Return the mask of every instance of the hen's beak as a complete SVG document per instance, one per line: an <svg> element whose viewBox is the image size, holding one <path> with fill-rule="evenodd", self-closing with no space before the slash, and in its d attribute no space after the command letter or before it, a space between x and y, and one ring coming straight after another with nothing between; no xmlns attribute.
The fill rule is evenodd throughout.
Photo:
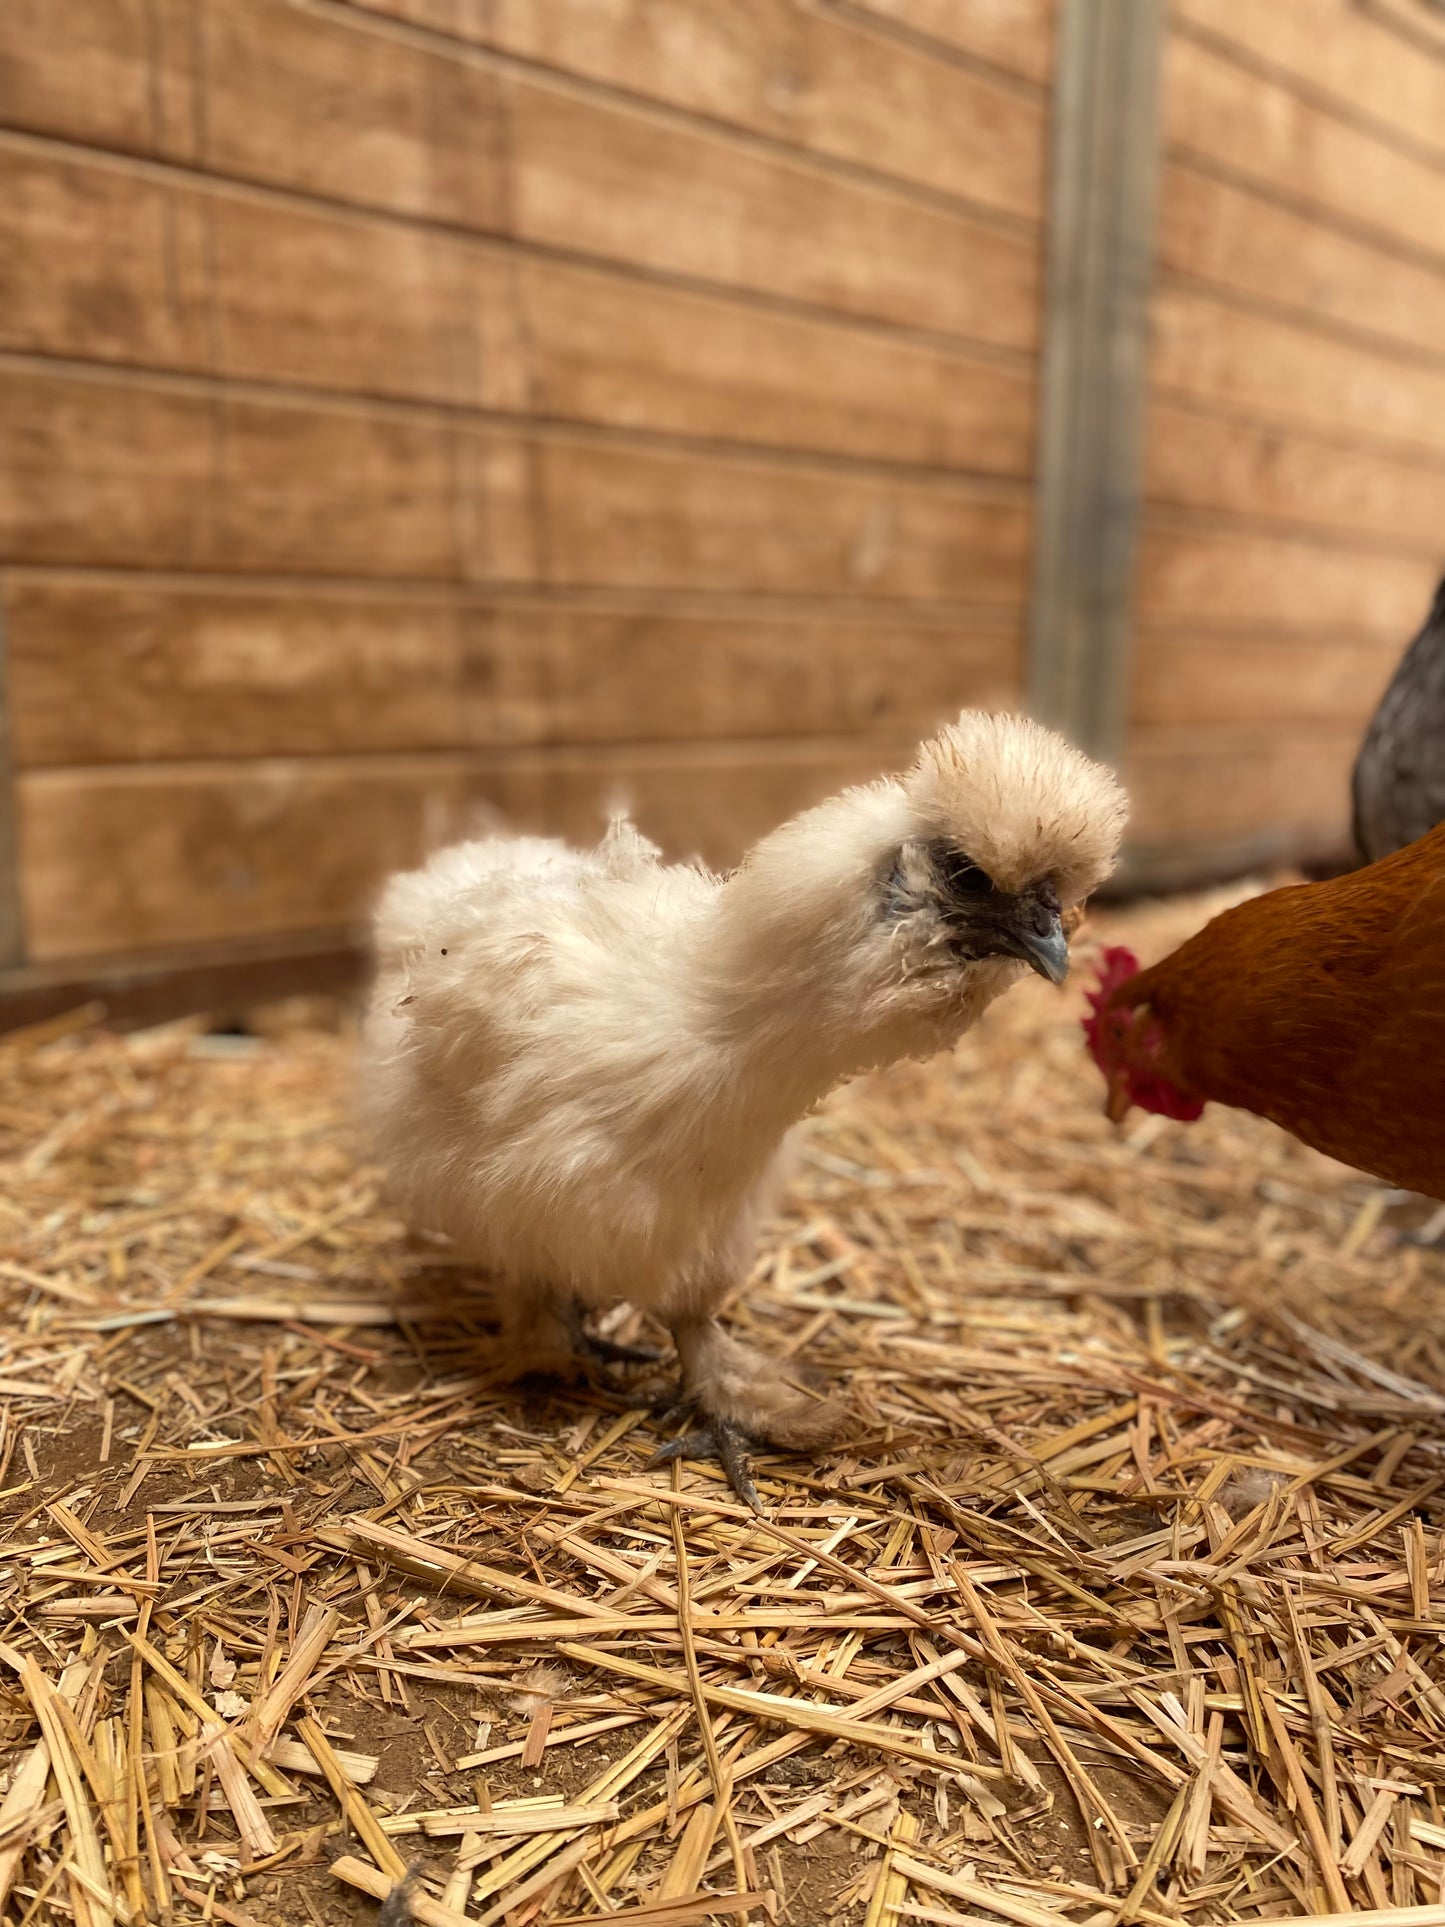
<svg viewBox="0 0 1445 1927"><path fill-rule="evenodd" d="M1043 926L1016 929L1015 934L1018 946L1018 953L1029 966L1055 985L1062 984L1069 971L1068 940L1059 917L1054 914L1046 920L1036 912L1036 924Z"/></svg>
<svg viewBox="0 0 1445 1927"><path fill-rule="evenodd" d="M1132 1105L1132 1100L1125 1077L1121 1073L1110 1077L1105 1108L1106 1115L1111 1123L1118 1125L1123 1123Z"/></svg>

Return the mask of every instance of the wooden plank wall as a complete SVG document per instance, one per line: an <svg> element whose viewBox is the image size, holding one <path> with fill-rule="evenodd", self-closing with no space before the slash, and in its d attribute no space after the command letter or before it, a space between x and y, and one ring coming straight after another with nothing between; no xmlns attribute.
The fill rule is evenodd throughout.
<svg viewBox="0 0 1445 1927"><path fill-rule="evenodd" d="M0 548L26 963L33 965L337 931L365 904L377 876L496 804L518 818L586 835L620 786L672 847L722 858L796 804L885 765L950 707L1018 700L1030 529L1051 0L407 0L7 0L0 74Z"/></svg>
<svg viewBox="0 0 1445 1927"><path fill-rule="evenodd" d="M1362 725L1426 609L1445 554L1445 44L1438 19L1419 0L1174 0L1163 78L1163 139L1150 390L1127 773L1135 804L1136 871L1179 875L1216 865L1227 850L1294 853L1346 842L1349 769Z"/></svg>

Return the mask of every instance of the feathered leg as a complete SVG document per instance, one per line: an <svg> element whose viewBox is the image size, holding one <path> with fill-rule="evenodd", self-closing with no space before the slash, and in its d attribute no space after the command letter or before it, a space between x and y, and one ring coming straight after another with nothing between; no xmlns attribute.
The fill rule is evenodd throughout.
<svg viewBox="0 0 1445 1927"><path fill-rule="evenodd" d="M692 1312L671 1323L681 1369L681 1404L690 1408L699 1422L692 1430L660 1449L653 1463L684 1457L713 1457L721 1464L738 1496L756 1512L763 1509L749 1470L749 1447L763 1445L802 1451L814 1450L838 1438L845 1408L840 1398L811 1390L800 1370L778 1362L730 1337L712 1317Z"/></svg>

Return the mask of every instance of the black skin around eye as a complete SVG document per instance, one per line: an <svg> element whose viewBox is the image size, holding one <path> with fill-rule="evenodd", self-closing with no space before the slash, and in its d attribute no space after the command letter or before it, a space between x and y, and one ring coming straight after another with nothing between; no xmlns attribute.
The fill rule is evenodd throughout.
<svg viewBox="0 0 1445 1927"><path fill-rule="evenodd" d="M945 848L940 855L940 871L949 890L954 896L987 895L993 890L992 880L981 868L959 852Z"/></svg>

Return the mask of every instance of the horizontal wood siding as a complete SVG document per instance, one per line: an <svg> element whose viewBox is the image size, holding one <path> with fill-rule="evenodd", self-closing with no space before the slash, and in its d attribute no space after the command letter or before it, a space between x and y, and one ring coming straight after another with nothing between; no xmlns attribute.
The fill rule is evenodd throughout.
<svg viewBox="0 0 1445 1927"><path fill-rule="evenodd" d="M251 756L421 751L566 743L644 743L795 736L801 718L821 734L925 733L954 707L961 676L984 701L1005 702L1017 687L1020 646L1017 620L1004 615L896 614L760 601L499 597L495 592L236 583L227 579L26 573L9 582L5 611L16 695L11 721L14 760L23 769Z"/></svg>
<svg viewBox="0 0 1445 1927"><path fill-rule="evenodd" d="M545 757L458 756L309 758L36 772L19 778L20 829L29 858L23 873L22 903L34 961L49 962L160 947L334 930L352 925L374 895L379 877L434 843L484 832L501 821L592 839L611 808L629 804L643 822L663 824L674 852L724 863L789 812L900 760L911 741L868 737L795 739L777 744L556 752Z"/></svg>
<svg viewBox="0 0 1445 1927"><path fill-rule="evenodd" d="M985 473L1028 474L1033 451L1032 368L958 347L823 317L783 314L346 211L295 206L286 196L197 182L185 173L0 134L0 347L102 363L523 415Z"/></svg>
<svg viewBox="0 0 1445 1927"><path fill-rule="evenodd" d="M355 0L375 13L432 27L465 43L484 46L778 142L879 172L1033 224L1039 218L1046 100L1036 88L959 63L893 33L859 31L859 16L802 7L790 0L524 0L420 19L411 0ZM1046 43L1041 21L1032 35L1039 48Z"/></svg>
<svg viewBox="0 0 1445 1927"><path fill-rule="evenodd" d="M354 926L384 872L493 812L585 837L624 791L668 848L727 862L781 814L887 765L960 704L1018 702L1030 551L1052 20L1047 0L795 5L793 0L357 0L13 0L0 57L0 563L27 966L331 941Z"/></svg>
<svg viewBox="0 0 1445 1927"><path fill-rule="evenodd" d="M1445 555L1445 61L1349 0L1292 0L1289 6L1251 6L1244 0L1176 0L1164 68L1164 140L1128 773L1135 800L1136 873L1180 876L1231 849L1284 856L1346 844L1349 771L1361 729L1426 608Z"/></svg>

